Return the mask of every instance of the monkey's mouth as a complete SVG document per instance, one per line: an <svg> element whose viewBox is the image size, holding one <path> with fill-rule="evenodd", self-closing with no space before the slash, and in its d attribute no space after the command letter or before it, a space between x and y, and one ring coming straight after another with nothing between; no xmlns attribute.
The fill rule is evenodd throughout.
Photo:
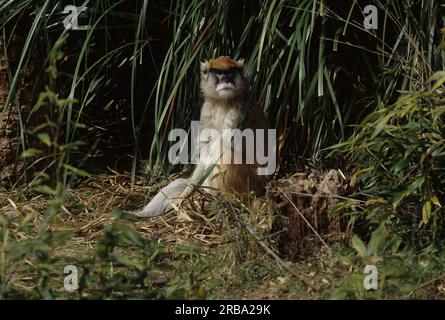
<svg viewBox="0 0 445 320"><path fill-rule="evenodd" d="M218 84L217 83L216 90L217 91L231 90L235 89L235 87L233 83L229 82L222 82Z"/></svg>

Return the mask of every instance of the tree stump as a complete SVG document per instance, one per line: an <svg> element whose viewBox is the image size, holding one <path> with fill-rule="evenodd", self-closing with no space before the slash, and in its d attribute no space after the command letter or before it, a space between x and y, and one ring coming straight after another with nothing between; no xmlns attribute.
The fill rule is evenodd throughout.
<svg viewBox="0 0 445 320"><path fill-rule="evenodd" d="M306 256L312 252L326 246L334 241L338 241L346 237L346 225L345 220L331 212L334 206L342 196L346 194L348 187L347 178L338 170L330 170L326 172L314 170L307 174L296 174L287 178L271 181L267 189L266 195L269 205L269 214L273 216L272 234L276 234L275 242L278 250L283 258L287 258L294 261Z"/></svg>
<svg viewBox="0 0 445 320"><path fill-rule="evenodd" d="M13 178L17 172L23 171L23 162L18 158L19 142L19 122L18 113L16 108L8 108L5 104L8 96L9 90L6 61L4 60L3 55L0 55L0 169L0 181L9 180ZM0 39L0 51L4 53L4 42L1 36Z"/></svg>

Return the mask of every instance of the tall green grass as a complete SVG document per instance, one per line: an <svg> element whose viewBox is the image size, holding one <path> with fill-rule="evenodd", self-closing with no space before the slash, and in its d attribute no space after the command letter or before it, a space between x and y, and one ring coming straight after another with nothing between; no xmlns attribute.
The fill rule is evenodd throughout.
<svg viewBox="0 0 445 320"><path fill-rule="evenodd" d="M175 126L187 126L189 120L194 117L199 109L198 60L228 53L236 58L246 57L246 74L251 83L253 94L267 114L271 126L279 130L279 149L282 163L294 154L313 160L320 160L320 153L323 148L346 138L351 132L350 125L355 125L368 113L396 100L401 92L422 88L426 85L428 77L442 66L441 54L437 47L443 10L437 2L404 2L396 1L376 2L379 12L379 25L377 30L364 30L363 25L363 4L353 1L340 5L325 1L265 1L260 5L248 2L220 1L177 2L171 11L173 39L162 65L156 90L155 111L155 130L157 138L153 140L151 150L152 159L165 164L166 146L166 131Z"/></svg>
<svg viewBox="0 0 445 320"><path fill-rule="evenodd" d="M123 111L127 116L122 122L134 146L130 169L136 174L139 159L148 155L149 168L171 169L167 161L167 133L174 127L188 128L191 120L198 118L201 101L199 83L199 61L224 54L246 59L246 73L254 96L267 115L271 127L278 129L280 165L285 171L307 161L318 163L324 161L324 148L346 139L365 116L395 101L400 93L428 86L427 78L442 67L444 55L438 48L445 9L436 1L375 1L379 13L377 30L363 29L365 1L346 1L341 3L307 0L296 1L274 0L259 3L247 1L208 1L200 0L151 3L147 1L78 1L75 5L88 7L86 20L89 26L88 31L70 31L63 28L61 11L65 3L61 1L0 1L0 24L6 44L5 54L12 51L20 53L9 63L10 89L6 105L2 107L5 115L10 108L17 108L20 115L20 136L22 152L32 146L27 133L30 115L24 115L17 93L19 82L37 49L47 56L61 39L66 39L62 50L66 57L60 61L58 79L52 84L54 91L66 98L66 103L59 108L53 120L65 145L88 136L84 129L101 123L96 118L93 125L82 123L97 116L99 110L112 99L110 92L121 90L125 96ZM85 164L81 155L73 159L70 151L63 156L66 163ZM62 184L67 185L67 170L62 175ZM49 85L43 76L37 82ZM40 87L35 85L35 97ZM48 59L41 65L48 66ZM161 172L151 171L155 176Z"/></svg>
<svg viewBox="0 0 445 320"><path fill-rule="evenodd" d="M80 9L84 5L87 9L87 17L81 21L89 27L84 31L73 31L64 29L62 21L66 17L61 12L67 3L63 1L48 1L0 1L1 14L0 23L5 45L4 52L8 67L10 91L2 110L4 118L11 108L17 108L20 121L20 139L23 152L33 146L29 134L45 124L32 122L32 117L47 117L46 125L57 127L57 137L50 137L68 146L86 134L78 134L79 128L86 126L82 121L87 117L94 117L95 105L101 99L100 95L108 88L112 88L113 74L120 64L131 59L133 67L131 77L132 88L135 81L135 67L142 55L143 50L150 44L145 24L145 17L147 10L147 0L142 5L134 4L128 8L124 6L125 1L84 1L77 4ZM31 81L35 81L31 95L37 98L43 87L48 87L59 96L64 96L64 102L55 109L51 109L49 105L34 107L30 110L23 107L23 103L17 99L20 82L31 80L24 75L28 69L35 70ZM68 170L64 170L58 179L65 187L68 180ZM51 56L56 51L62 55L56 65L51 66ZM63 162L68 164L72 162L70 152L65 152ZM36 53L47 58L41 62L34 59ZM56 73L47 78L47 68L52 68ZM130 39L123 37L121 33L133 35ZM133 111L132 95L129 99ZM119 35L117 41L112 37ZM13 57L8 56L12 51Z"/></svg>

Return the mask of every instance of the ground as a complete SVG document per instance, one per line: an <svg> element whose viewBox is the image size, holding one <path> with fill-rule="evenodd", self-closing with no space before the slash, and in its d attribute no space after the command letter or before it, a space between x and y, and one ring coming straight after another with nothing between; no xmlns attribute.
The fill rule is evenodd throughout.
<svg viewBox="0 0 445 320"><path fill-rule="evenodd" d="M130 217L121 211L141 207L159 186L146 187L144 177L138 177L132 188L130 175L113 172L109 174L90 178L70 188L63 202L58 204L58 214L48 218L55 200L32 189L0 190L0 234L3 241L0 247L2 284L0 296L8 298L146 298L269 299L441 299L445 298L445 253L429 248L416 253L406 250L381 254L366 258L360 257L350 245L350 237L324 243L315 237L305 242L307 249L301 257L292 257L293 261L288 261L288 257L277 251L276 234L271 232L273 220L268 209L269 205L263 197L245 205L235 203L229 206L225 199L210 199L205 196L195 198L184 212L173 212L151 219L142 219ZM68 293L63 290L63 266L69 264L79 266L81 292ZM365 265L372 263L378 267L378 289L366 291L363 286ZM241 220L252 229L250 233L237 219ZM44 241L37 241L37 234L43 235Z"/></svg>

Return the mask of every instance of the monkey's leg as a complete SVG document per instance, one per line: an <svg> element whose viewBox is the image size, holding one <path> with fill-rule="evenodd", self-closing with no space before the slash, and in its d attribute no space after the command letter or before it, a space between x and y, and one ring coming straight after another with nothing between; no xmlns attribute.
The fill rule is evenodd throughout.
<svg viewBox="0 0 445 320"><path fill-rule="evenodd" d="M176 179L166 186L159 191L152 199L141 211L135 212L127 212L140 217L152 217L160 215L168 211L172 208L172 204L183 191L189 183L187 179Z"/></svg>

